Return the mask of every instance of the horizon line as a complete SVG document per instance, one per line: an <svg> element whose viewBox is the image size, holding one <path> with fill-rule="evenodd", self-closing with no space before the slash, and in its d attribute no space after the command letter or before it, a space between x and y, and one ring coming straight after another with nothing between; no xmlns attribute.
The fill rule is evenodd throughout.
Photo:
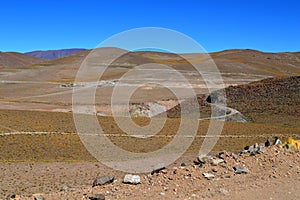
<svg viewBox="0 0 300 200"><path fill-rule="evenodd" d="M148 52L153 52L166 53L185 54L189 54L206 53L210 53L208 54L214 53L226 51L235 51L233 50L239 51L237 50L246 51L255 51L265 53L300 53L300 49L299 51L263 51L258 49L246 48L237 48L223 49L216 51L197 52L192 52L194 51L188 52L170 52L162 49L144 48L145 49L140 49L132 51L130 52L143 52L141 51ZM29 51L1 51L0 49L0 53L13 53L11 52L17 53L26 54L28 53L42 51L40 52L53 51L69 50L80 49L83 51L88 50L92 50L98 48L86 48L76 47L72 47L70 48L52 49L40 49ZM113 48L117 48L121 49L118 47L110 47ZM125 49L123 50L130 51L126 49ZM105 47L100 47L103 48Z"/></svg>

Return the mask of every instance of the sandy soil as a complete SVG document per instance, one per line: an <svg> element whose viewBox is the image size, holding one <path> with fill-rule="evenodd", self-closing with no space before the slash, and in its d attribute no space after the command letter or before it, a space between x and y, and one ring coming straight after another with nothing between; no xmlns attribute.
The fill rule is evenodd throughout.
<svg viewBox="0 0 300 200"><path fill-rule="evenodd" d="M122 184L124 173L114 171L98 163L85 162L79 163L0 163L1 169L0 173L2 193L9 194L13 193L21 195L21 199L33 199L32 194L40 193L47 199L86 199L93 194L101 193L105 195L107 199L237 199L288 199L295 200L300 198L300 152L289 152L277 146L274 146L267 149L266 153L253 156L242 154L236 160L232 153L226 153L224 158L225 162L215 167L208 163L204 164L202 168L195 164L187 162L185 167L181 167L179 162L158 173L153 175L147 174L140 174L141 178L141 184L135 185ZM99 175L111 175L115 176L115 180L112 184L101 186L91 187L93 180ZM233 166L244 165L251 171L247 174L234 174ZM209 180L203 177L202 173L211 173L216 176Z"/></svg>

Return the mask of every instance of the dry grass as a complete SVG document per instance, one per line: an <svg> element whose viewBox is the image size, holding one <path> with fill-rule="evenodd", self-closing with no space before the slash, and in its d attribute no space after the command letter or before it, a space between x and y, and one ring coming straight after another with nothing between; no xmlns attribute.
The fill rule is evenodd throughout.
<svg viewBox="0 0 300 200"><path fill-rule="evenodd" d="M72 117L72 114L68 113L39 112L27 111L10 111L0 110L0 117L1 124L0 129L2 133L11 131L3 127L12 128L19 131L42 132L65 132L71 134L61 134L57 133L38 135L22 135L22 134L3 136L0 137L0 161L4 162L11 161L92 161L95 159L88 153L77 134L72 134L76 131ZM269 137L277 135L282 138L293 137L299 137L299 131L292 129L260 124L227 122L222 132L221 137L213 150L215 151L228 150L238 151L245 146L257 142L263 142ZM168 119L163 129L156 136L145 139L141 139L133 137L119 137L127 134L119 129L112 118L108 117L100 117L99 121L105 133L110 134L109 139L116 145L126 150L133 152L148 152L156 150L166 145L172 140L178 129L180 123L180 119ZM203 141L203 136L205 135L210 121L201 121L196 138L188 150L187 153L197 154ZM147 125L149 119L141 118L134 121L141 125Z"/></svg>

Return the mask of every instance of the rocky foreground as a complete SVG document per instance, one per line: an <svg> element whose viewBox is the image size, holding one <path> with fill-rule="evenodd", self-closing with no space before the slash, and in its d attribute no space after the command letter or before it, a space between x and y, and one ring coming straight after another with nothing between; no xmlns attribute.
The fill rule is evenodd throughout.
<svg viewBox="0 0 300 200"><path fill-rule="evenodd" d="M89 199L93 200L114 199L296 199L300 199L300 154L297 143L272 145L268 141L264 144L258 144L246 147L241 153L237 154L230 152L223 151L215 155L199 158L192 163L182 163L178 166L174 166L166 168L156 169L152 173L140 175L114 175L112 171L111 174L102 174L98 177L92 177L90 185L79 187L70 187L66 186L60 189L60 191L41 194L23 195L9 194L1 199L34 199L39 200L60 199Z"/></svg>

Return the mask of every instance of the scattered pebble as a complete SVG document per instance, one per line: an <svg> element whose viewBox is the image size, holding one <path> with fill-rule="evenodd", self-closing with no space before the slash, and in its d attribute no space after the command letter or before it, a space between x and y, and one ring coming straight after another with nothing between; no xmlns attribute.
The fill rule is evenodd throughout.
<svg viewBox="0 0 300 200"><path fill-rule="evenodd" d="M156 174L154 173L159 173L160 171L165 169L165 166L161 164L159 165L152 170L151 175Z"/></svg>
<svg viewBox="0 0 300 200"><path fill-rule="evenodd" d="M114 180L114 176L100 176L96 178L93 183L93 187L98 186L105 185L113 182Z"/></svg>
<svg viewBox="0 0 300 200"><path fill-rule="evenodd" d="M97 195L93 195L89 197L89 200L105 200L105 196L102 194L95 194Z"/></svg>
<svg viewBox="0 0 300 200"><path fill-rule="evenodd" d="M210 179L216 177L212 174L208 173L204 173L202 174L205 178Z"/></svg>
<svg viewBox="0 0 300 200"><path fill-rule="evenodd" d="M228 179L232 177L229 175L226 175L223 177Z"/></svg>
<svg viewBox="0 0 300 200"><path fill-rule="evenodd" d="M229 191L223 188L221 188L216 191L216 192L221 194L228 195L229 192L227 192Z"/></svg>
<svg viewBox="0 0 300 200"><path fill-rule="evenodd" d="M183 167L188 166L184 163L181 163L180 166Z"/></svg>
<svg viewBox="0 0 300 200"><path fill-rule="evenodd" d="M160 192L160 195L164 196L165 194L165 192Z"/></svg>
<svg viewBox="0 0 300 200"><path fill-rule="evenodd" d="M213 173L214 172L217 172L219 170L216 168L212 168Z"/></svg>
<svg viewBox="0 0 300 200"><path fill-rule="evenodd" d="M215 158L217 159L213 159L210 161L211 165L216 166L225 161L223 159Z"/></svg>
<svg viewBox="0 0 300 200"><path fill-rule="evenodd" d="M68 186L64 185L63 185L60 190L61 191L67 191L68 190Z"/></svg>
<svg viewBox="0 0 300 200"><path fill-rule="evenodd" d="M211 156L198 156L198 162L201 163L206 163L213 159L213 157Z"/></svg>
<svg viewBox="0 0 300 200"><path fill-rule="evenodd" d="M246 174L250 172L248 168L244 166L240 165L233 167L234 170L236 174L244 174L242 173Z"/></svg>
<svg viewBox="0 0 300 200"><path fill-rule="evenodd" d="M46 199L42 196L38 196L34 197L34 200L44 200Z"/></svg>

